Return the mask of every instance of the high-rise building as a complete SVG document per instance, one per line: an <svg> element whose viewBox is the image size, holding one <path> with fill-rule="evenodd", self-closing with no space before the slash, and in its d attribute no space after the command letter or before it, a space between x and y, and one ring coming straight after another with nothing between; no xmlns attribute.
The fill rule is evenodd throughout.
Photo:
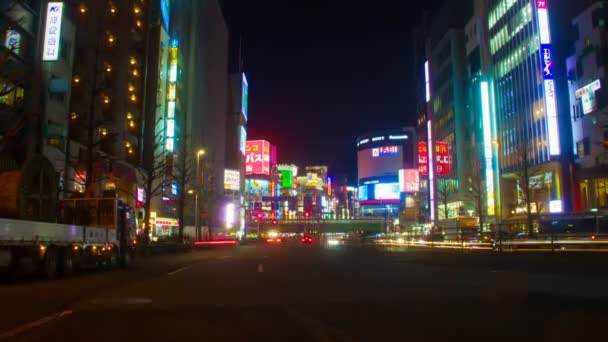
<svg viewBox="0 0 608 342"><path fill-rule="evenodd" d="M467 182L470 168L471 154L471 136L469 128L472 123L471 112L466 101L466 63L464 26L472 11L472 2L460 3L448 2L432 15L433 19L431 26L420 28L426 37L424 45L424 58L421 53L417 59L424 64L420 66L420 79L424 84L419 95L425 105L418 115L418 150L421 188L423 193L420 197L428 211L424 216L433 224L443 220L442 225L459 216L464 216L468 205L465 200L466 186L461 185Z"/></svg>
<svg viewBox="0 0 608 342"><path fill-rule="evenodd" d="M553 17L552 2L542 1L495 0L489 2L487 22L489 31L489 47L492 67L488 93L490 115L495 118L497 125L496 143L498 147L498 158L500 166L501 199L497 202L503 218L517 218L525 214L570 211L570 203L568 142L564 133L569 113L560 110L557 93L560 89L557 85L565 71L554 67L553 41L555 37L552 29L559 21ZM517 189L512 192L505 189ZM483 93L482 100L487 100Z"/></svg>
<svg viewBox="0 0 608 342"><path fill-rule="evenodd" d="M87 191L88 197L112 193L135 207L137 187L141 180L136 169L141 160L142 136L147 58L147 38L152 27L150 1L110 1L104 2L89 0L80 2L70 8L76 13L76 38L70 109L70 153L69 164L74 169L73 180L77 191Z"/></svg>
<svg viewBox="0 0 608 342"><path fill-rule="evenodd" d="M573 45L573 54L567 58L566 63L569 89L570 109L570 117L572 121L572 143L575 162L575 188L574 199L575 208L585 211L594 211L608 208L608 119L606 115L607 97L606 85L608 81L606 68L608 64L606 25L608 18L608 3L604 1L599 1L580 12L571 22L576 38Z"/></svg>
<svg viewBox="0 0 608 342"><path fill-rule="evenodd" d="M562 3L539 0L473 0L468 2L447 3L432 17L436 20L422 30L427 38L425 59L418 58L421 78L419 88L425 90L420 96L427 104L427 112L418 114L418 125L420 140L419 161L424 161L429 175L421 178L421 185L428 189L429 216L434 223L443 216L438 206L442 178L438 173L436 142L444 140L453 141L451 173L446 176L458 190L454 196L460 202L457 216L476 216L484 219L484 223L510 222L517 224L528 219L533 215L567 212L577 208L572 205L571 159L574 148L570 136L571 124L568 97L558 95L567 93L566 66L560 60L567 50L569 35L562 23L564 18L571 15L569 7ZM454 128L450 126L450 115L454 115ZM559 40L552 40L552 36L561 36Z"/></svg>

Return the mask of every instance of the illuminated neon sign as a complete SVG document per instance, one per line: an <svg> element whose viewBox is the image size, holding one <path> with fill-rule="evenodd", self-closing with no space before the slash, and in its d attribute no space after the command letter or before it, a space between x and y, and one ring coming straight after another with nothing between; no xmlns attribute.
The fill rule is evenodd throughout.
<svg viewBox="0 0 608 342"><path fill-rule="evenodd" d="M369 143L369 139L364 139L360 141L359 142L360 146L361 145Z"/></svg>
<svg viewBox="0 0 608 342"><path fill-rule="evenodd" d="M398 146L386 146L382 147L374 148L372 150L372 157L392 156L397 155L399 151Z"/></svg>
<svg viewBox="0 0 608 342"><path fill-rule="evenodd" d="M553 66L551 48L551 41L548 10L548 4L546 0L537 0L536 2L538 15L539 31L540 40L541 58L543 69L543 82L545 105L545 111L547 119L547 132L549 144L549 153L553 156L561 155L560 146L560 142L557 112L555 85L553 78Z"/></svg>
<svg viewBox="0 0 608 342"><path fill-rule="evenodd" d="M372 142L381 141L382 141L386 138L382 137L373 137L372 140Z"/></svg>
<svg viewBox="0 0 608 342"><path fill-rule="evenodd" d="M165 149L170 152L173 152L175 143L174 139L175 135L175 122L176 96L176 88L178 64L178 41L174 37L171 41L170 55L169 59L168 96L166 125L165 140Z"/></svg>
<svg viewBox="0 0 608 342"><path fill-rule="evenodd" d="M428 138L427 147L428 154L427 161L428 159L429 189L429 195L430 203L429 202L431 222L435 222L435 196L434 177L435 169L434 171L433 154L433 143L432 128L432 124L431 120L427 120L427 134Z"/></svg>
<svg viewBox="0 0 608 342"><path fill-rule="evenodd" d="M408 135L389 135L389 140L406 140L408 139Z"/></svg>
<svg viewBox="0 0 608 342"><path fill-rule="evenodd" d="M483 124L483 144L484 148L483 153L485 164L485 179L487 202L487 215L495 215L495 204L494 181L493 154L491 120L490 105L488 83L484 81L485 82L481 82L481 93Z"/></svg>
<svg viewBox="0 0 608 342"><path fill-rule="evenodd" d="M446 175L450 173L451 169L451 165L449 151L449 144L445 142L438 141L435 143L437 167L437 171L436 169L438 175Z"/></svg>
<svg viewBox="0 0 608 342"><path fill-rule="evenodd" d="M430 100L431 95L430 90L429 63L427 60L424 65L425 81L425 86L426 102L428 103Z"/></svg>
<svg viewBox="0 0 608 342"><path fill-rule="evenodd" d="M62 21L63 3L61 2L49 2L47 8L44 41L43 53L42 57L43 61L54 61L58 60L59 56L60 41Z"/></svg>
<svg viewBox="0 0 608 342"><path fill-rule="evenodd" d="M428 174L428 154L427 143L423 141L419 141L421 142L418 142L418 162L419 172L421 176L427 176Z"/></svg>
<svg viewBox="0 0 608 342"><path fill-rule="evenodd" d="M248 117L248 82L244 73L242 75L242 112L245 118L246 121Z"/></svg>

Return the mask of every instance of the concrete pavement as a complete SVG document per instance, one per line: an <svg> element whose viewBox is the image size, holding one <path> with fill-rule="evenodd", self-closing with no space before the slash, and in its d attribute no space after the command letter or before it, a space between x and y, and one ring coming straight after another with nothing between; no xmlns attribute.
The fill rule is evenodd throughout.
<svg viewBox="0 0 608 342"><path fill-rule="evenodd" d="M608 279L604 269L596 270L603 262L586 255L568 261L537 254L522 256L496 255L490 252L465 253L368 246L344 246L300 245L296 243L279 246L252 245L146 259L130 271L107 272L48 282L39 282L0 287L3 311L11 313L1 324L0 335L16 341L50 340L56 341L65 339L95 341L121 340L172 341L333 341L440 340L451 338L506 340L521 339L554 340L585 340L603 332L603 322L608 321ZM575 267L584 261L587 266Z"/></svg>

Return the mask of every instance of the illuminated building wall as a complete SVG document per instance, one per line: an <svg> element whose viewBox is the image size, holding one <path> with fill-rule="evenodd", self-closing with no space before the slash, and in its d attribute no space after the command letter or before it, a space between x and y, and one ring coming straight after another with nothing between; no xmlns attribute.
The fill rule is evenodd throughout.
<svg viewBox="0 0 608 342"><path fill-rule="evenodd" d="M460 185L468 182L473 153L470 128L473 124L471 112L466 103L466 72L465 37L463 29L450 28L435 41L431 40L429 60L424 66L425 72L430 77L428 110L431 126L427 128L427 146L428 158L429 184L430 202L435 204L430 206L431 220L436 216L442 221L445 217L443 211L437 212L437 206L445 207L444 203L438 203L438 198L442 197L442 201L446 201L445 196L438 196L438 192L449 193L448 202L458 202L467 195L468 187ZM458 211L450 211L447 218L454 218L458 215ZM449 187L449 191L443 190Z"/></svg>
<svg viewBox="0 0 608 342"><path fill-rule="evenodd" d="M150 25L150 10L156 3L137 1L100 1L86 0L66 5L66 12L74 17L76 36L72 43L75 49L72 82L72 95L70 99L70 129L71 147L81 151L92 151L95 168L87 177L97 178L89 196L100 196L106 191L115 190L117 195L127 203L134 204L137 183L141 180L136 169L142 162L144 110L144 98L156 92L156 88L151 89L151 84L156 85L155 81L145 82L146 65L157 65L150 60L157 60L155 48L147 51L139 46L145 46L146 37L149 33L154 36L154 25ZM83 159L72 161L81 170L87 170L89 163Z"/></svg>
<svg viewBox="0 0 608 342"><path fill-rule="evenodd" d="M514 186L507 176L520 174L526 162L529 168L538 166L537 174L542 173L547 181L543 183L549 190L540 201L544 202L548 212L550 202L562 201L566 190L562 185L563 169L560 163L562 159L562 132L558 110L558 104L555 75L557 71L554 66L554 49L550 25L553 1L536 0L532 1L504 0L489 1L488 21L489 35L489 47L492 63L494 105L498 131L497 140L503 187ZM516 214L521 203L515 198L505 198L504 205L509 206L506 214ZM523 161L522 148L526 151L528 162ZM503 196L511 196L508 192L503 192Z"/></svg>

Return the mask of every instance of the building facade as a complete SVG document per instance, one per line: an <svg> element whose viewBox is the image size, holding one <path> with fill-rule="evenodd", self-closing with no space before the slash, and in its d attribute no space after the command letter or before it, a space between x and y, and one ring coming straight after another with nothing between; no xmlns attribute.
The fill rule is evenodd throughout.
<svg viewBox="0 0 608 342"><path fill-rule="evenodd" d="M570 107L570 117L572 121L572 142L575 165L575 201L583 212L602 210L608 209L608 117L605 112L608 105L605 85L607 80L606 67L608 63L606 51L608 51L606 28L606 20L608 20L608 4L604 1L598 1L581 12L572 20L572 24L576 38L573 45L573 53L566 61L568 80Z"/></svg>
<svg viewBox="0 0 608 342"><path fill-rule="evenodd" d="M383 216L390 215L397 216L405 204L405 195L402 191L399 180L400 170L416 168L415 158L416 154L415 131L412 127L395 130L371 133L361 136L357 140L358 199L362 216Z"/></svg>

